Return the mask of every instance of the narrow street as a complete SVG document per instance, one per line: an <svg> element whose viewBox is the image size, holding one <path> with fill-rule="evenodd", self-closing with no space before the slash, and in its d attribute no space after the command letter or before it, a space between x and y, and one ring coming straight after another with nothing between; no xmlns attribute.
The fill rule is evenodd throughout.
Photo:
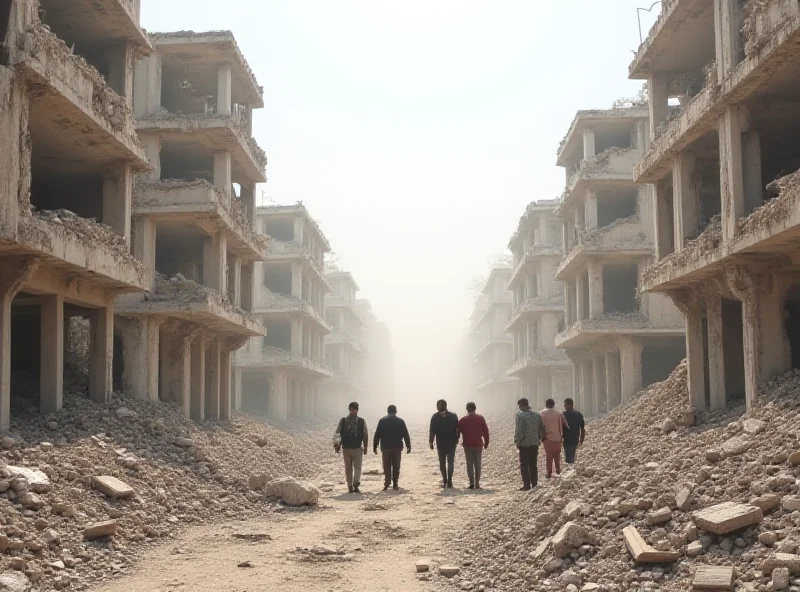
<svg viewBox="0 0 800 592"><path fill-rule="evenodd" d="M270 590L314 592L332 591L373 592L390 591L394 592L439 589L433 573L431 582L419 581L415 566L417 559L428 558L439 565L448 563L449 558L440 552L444 538L456 521L465 522L490 504L495 505L505 496L519 494L511 491L493 491L489 479L483 484L485 488L477 493L465 489L466 478L461 448L457 455L455 489L446 491L440 490L437 456L426 447L419 446L409 455L404 455L400 492L382 492L382 475L377 474L381 457L370 454L365 461L361 495L348 495L342 482L341 457L333 455L320 472L333 489L326 487L318 509L286 510L276 518L254 523L233 522L190 530L181 538L154 549L144 557L134 574L95 589L102 592L245 591L253 592ZM332 550L345 554L325 555ZM247 561L252 567L237 567Z"/></svg>

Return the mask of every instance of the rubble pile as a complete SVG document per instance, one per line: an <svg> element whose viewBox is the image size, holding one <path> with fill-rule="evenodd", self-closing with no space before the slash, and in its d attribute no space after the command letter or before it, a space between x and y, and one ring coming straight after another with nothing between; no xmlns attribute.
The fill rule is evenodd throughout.
<svg viewBox="0 0 800 592"><path fill-rule="evenodd" d="M800 170L789 175L779 178L766 186L767 192L778 195L767 201L750 215L746 217L738 219L736 229L737 235L745 235L759 229L784 220L791 215L796 206L797 199L800 194Z"/></svg>
<svg viewBox="0 0 800 592"><path fill-rule="evenodd" d="M695 261L701 257L717 250L722 242L722 231L721 216L715 215L697 238L687 241L682 251L671 253L656 263L647 267L642 277L642 283L647 284L657 279L660 275L673 269L681 267L691 261Z"/></svg>
<svg viewBox="0 0 800 592"><path fill-rule="evenodd" d="M693 578L731 577L735 587L711 588L747 591L800 590L800 435L800 371L789 372L765 385L756 408L747 413L744 406L705 414L695 426L695 411L687 408L686 367L683 362L665 382L651 386L634 401L587 425L587 436L575 469L567 470L557 481L542 479L533 493L516 493L512 499L487 507L478 524L468 525L454 540L454 551L461 554L464 567L456 585L510 592L660 590L673 592L691 590ZM493 484L518 484L516 452L501 443L513 425L510 419L495 429L497 445L487 461Z"/></svg>
<svg viewBox="0 0 800 592"><path fill-rule="evenodd" d="M312 459L324 457L321 445L328 440L297 432L290 434L238 415L229 424L196 424L185 418L176 406L116 396L107 404L97 404L81 396L67 395L63 412L48 416L39 415L34 407L15 415L10 437L0 439L0 573L17 572L44 589L78 589L126 570L139 555L145 543L171 537L183 527L212 519L245 519L259 513L276 511L280 506L266 502L263 493L251 490L249 480L255 474L270 481L281 477L310 478L319 471Z"/></svg>
<svg viewBox="0 0 800 592"><path fill-rule="evenodd" d="M66 209L50 210L35 210L31 208L33 216L52 224L58 224L68 231L90 241L95 244L102 245L113 250L121 256L129 255L129 250L123 237L114 232L111 227L91 219L84 218Z"/></svg>

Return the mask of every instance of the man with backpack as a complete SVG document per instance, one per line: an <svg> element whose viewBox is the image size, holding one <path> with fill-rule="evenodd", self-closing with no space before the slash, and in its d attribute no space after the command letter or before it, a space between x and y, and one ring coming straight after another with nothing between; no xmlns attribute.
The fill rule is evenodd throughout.
<svg viewBox="0 0 800 592"><path fill-rule="evenodd" d="M359 406L356 401L349 404L349 415L340 420L334 436L334 446L337 453L341 450L344 458L345 475L349 493L360 493L359 488L362 468L363 456L368 452L368 430L364 419L358 416Z"/></svg>

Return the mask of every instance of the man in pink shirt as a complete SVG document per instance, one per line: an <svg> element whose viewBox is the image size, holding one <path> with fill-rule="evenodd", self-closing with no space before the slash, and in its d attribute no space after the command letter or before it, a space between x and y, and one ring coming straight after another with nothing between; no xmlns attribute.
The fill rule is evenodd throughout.
<svg viewBox="0 0 800 592"><path fill-rule="evenodd" d="M546 468L547 478L551 478L552 474L553 464L555 464L556 474L561 474L561 453L563 434L563 429L568 426L564 417L561 412L555 409L555 401L552 399L546 399L546 407L540 414L543 420L545 427L545 437L543 441L546 457Z"/></svg>

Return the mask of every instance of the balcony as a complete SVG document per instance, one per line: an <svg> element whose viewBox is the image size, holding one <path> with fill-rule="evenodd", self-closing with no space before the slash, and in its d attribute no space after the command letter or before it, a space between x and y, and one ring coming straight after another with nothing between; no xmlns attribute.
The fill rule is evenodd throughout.
<svg viewBox="0 0 800 592"><path fill-rule="evenodd" d="M298 297L288 295L272 293L265 290L261 292L260 300L254 308L254 313L268 317L284 317L288 315L299 314L313 321L321 331L326 334L331 333L331 328L323 317L306 301Z"/></svg>
<svg viewBox="0 0 800 592"><path fill-rule="evenodd" d="M584 347L600 340L605 340L612 336L656 335L661 336L684 336L684 326L666 327L657 327L646 317L637 311L626 313L606 313L595 318L581 320L568 327L564 332L558 334L555 339L556 347L566 349L578 347Z"/></svg>
<svg viewBox="0 0 800 592"><path fill-rule="evenodd" d="M135 186L134 192L133 215L151 217L160 222L182 222L201 227L211 234L221 230L226 234L229 250L248 261L256 261L265 259L269 242L268 238L255 232L239 199L234 197L230 199L222 191L206 181L199 180L194 182L170 181L139 183Z"/></svg>
<svg viewBox="0 0 800 592"><path fill-rule="evenodd" d="M521 257L513 269L512 274L507 287L508 291L513 291L513 288L523 275L523 272L527 270L529 266L540 258L547 257L561 257L563 254L563 249L561 245L535 244L530 247Z"/></svg>
<svg viewBox="0 0 800 592"><path fill-rule="evenodd" d="M562 212L572 204L579 193L588 185L597 186L618 184L632 181L632 171L641 157L641 150L633 148L618 148L612 147L588 160L581 160L578 168L571 176L567 185L564 202L558 210Z"/></svg>
<svg viewBox="0 0 800 592"><path fill-rule="evenodd" d="M137 169L144 170L147 166L147 159L137 137L130 109L125 99L114 92L99 72L82 58L72 52L62 40L42 25L35 25L20 37L14 63L26 81L31 95L31 110L30 125L32 133L39 137L48 137L48 144L42 148L56 159L104 165L122 162L132 162Z"/></svg>
<svg viewBox="0 0 800 592"><path fill-rule="evenodd" d="M328 378L334 375L332 370L326 366L300 354L296 354L283 349L268 346L263 348L258 352L241 352L237 355L235 365L241 368L272 370L291 370L295 372L303 372L318 378Z"/></svg>
<svg viewBox="0 0 800 592"><path fill-rule="evenodd" d="M515 361L509 368L507 372L507 376L518 378L530 373L543 369L548 369L553 367L570 366L571 362L563 350L552 348L547 349L540 349Z"/></svg>
<svg viewBox="0 0 800 592"><path fill-rule="evenodd" d="M654 250L653 241L644 233L644 226L637 215L629 218L618 220L612 224L596 230L583 232L579 235L577 243L566 256L557 270L555 278L559 280L565 280L584 269L590 257L603 256L616 259L625 258L629 259L650 256Z"/></svg>
<svg viewBox="0 0 800 592"><path fill-rule="evenodd" d="M481 345L474 358L473 364L480 361L488 350L494 347L513 347L514 339L511 335L503 334L499 334L488 339Z"/></svg>
<svg viewBox="0 0 800 592"><path fill-rule="evenodd" d="M544 313L551 313L562 314L564 310L565 302L562 294L556 297L548 299L542 298L530 298L522 302L516 309L513 317L506 330L510 332L522 321Z"/></svg>
<svg viewBox="0 0 800 592"><path fill-rule="evenodd" d="M215 290L178 276L173 278L158 276L156 280L156 288L153 292L121 299L116 306L115 312L124 316L138 316L143 315L179 319L195 325L201 325L205 330L242 337L265 336L265 329L252 314L233 306L225 297Z"/></svg>
<svg viewBox="0 0 800 592"><path fill-rule="evenodd" d="M362 357L366 355L359 336L347 331L334 329L333 332L325 337L325 346L327 347L332 346L345 345L349 347Z"/></svg>
<svg viewBox="0 0 800 592"><path fill-rule="evenodd" d="M327 280L323 264L315 258L309 249L300 243L294 242L286 242L273 240L265 261L276 261L274 262L301 260L305 261L325 287L329 290L331 290L330 284Z"/></svg>
<svg viewBox="0 0 800 592"><path fill-rule="evenodd" d="M152 48L147 35L140 26L141 0L39 0L47 22L57 22L61 28L70 32L71 37L91 46L125 42L133 43L141 51L147 54Z"/></svg>

